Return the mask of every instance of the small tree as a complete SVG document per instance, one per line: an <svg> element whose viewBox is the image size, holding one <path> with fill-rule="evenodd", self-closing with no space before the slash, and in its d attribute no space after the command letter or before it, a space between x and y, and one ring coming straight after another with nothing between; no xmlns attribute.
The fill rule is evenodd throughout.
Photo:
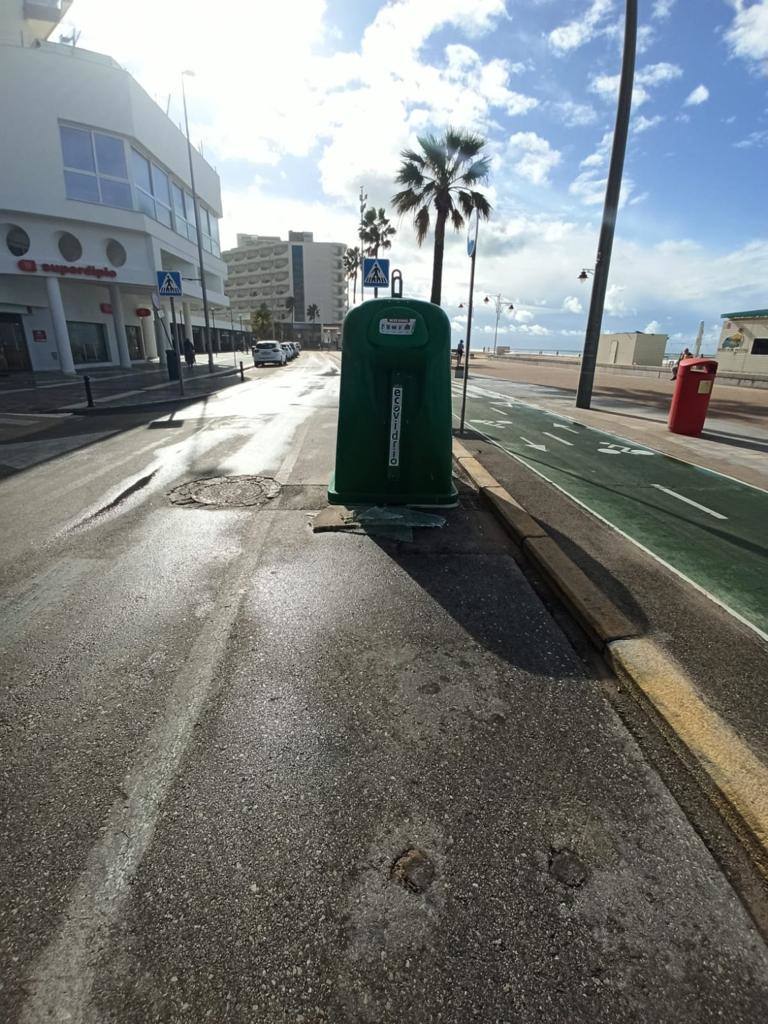
<svg viewBox="0 0 768 1024"><path fill-rule="evenodd" d="M262 302L259 308L251 313L251 327L252 331L256 337L263 340L269 336L272 323L272 315L265 302Z"/></svg>
<svg viewBox="0 0 768 1024"><path fill-rule="evenodd" d="M353 283L353 305L356 301L357 275L360 266L361 256L361 252L359 247L348 247L345 252L343 258L343 267L347 278L348 292L348 306L349 304L349 286L351 280Z"/></svg>
<svg viewBox="0 0 768 1024"><path fill-rule="evenodd" d="M294 296L290 295L285 298L285 308L291 319L291 323L295 323L295 300Z"/></svg>
<svg viewBox="0 0 768 1024"><path fill-rule="evenodd" d="M396 230L386 216L384 208L369 208L365 212L361 229L361 238L366 247L365 254L370 257L378 257L380 248L386 251L392 247L391 238L396 234Z"/></svg>
<svg viewBox="0 0 768 1024"><path fill-rule="evenodd" d="M316 320L318 320L320 316L320 311L318 305L313 303L308 305L306 313L308 320L314 324Z"/></svg>

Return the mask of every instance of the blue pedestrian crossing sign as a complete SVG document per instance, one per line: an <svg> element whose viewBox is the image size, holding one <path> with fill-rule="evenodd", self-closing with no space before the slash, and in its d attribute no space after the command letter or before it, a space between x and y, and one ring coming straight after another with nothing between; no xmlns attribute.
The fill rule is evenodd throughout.
<svg viewBox="0 0 768 1024"><path fill-rule="evenodd" d="M183 295L182 284L182 276L180 272L172 271L159 271L157 274L157 282L158 292L160 296L173 297L180 297Z"/></svg>
<svg viewBox="0 0 768 1024"><path fill-rule="evenodd" d="M365 287L388 287L390 278L390 259L374 258L364 258L363 265L363 283Z"/></svg>

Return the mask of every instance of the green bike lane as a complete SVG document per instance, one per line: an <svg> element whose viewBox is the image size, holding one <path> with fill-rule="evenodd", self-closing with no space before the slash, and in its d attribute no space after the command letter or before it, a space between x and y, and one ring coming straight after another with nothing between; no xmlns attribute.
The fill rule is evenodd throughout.
<svg viewBox="0 0 768 1024"><path fill-rule="evenodd" d="M684 577L768 640L768 493L727 477L677 460L641 444L590 427L510 397L492 388L468 383L466 425L520 461ZM460 390L454 387L454 412L460 412ZM526 496L517 495L524 505Z"/></svg>

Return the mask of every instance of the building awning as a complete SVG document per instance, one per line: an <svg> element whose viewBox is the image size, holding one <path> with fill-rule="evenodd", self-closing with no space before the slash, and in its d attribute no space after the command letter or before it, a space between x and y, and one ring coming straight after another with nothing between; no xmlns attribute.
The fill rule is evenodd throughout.
<svg viewBox="0 0 768 1024"><path fill-rule="evenodd" d="M721 314L721 319L743 319L764 318L768 318L768 309L764 309L760 310L756 310L739 312L734 312Z"/></svg>

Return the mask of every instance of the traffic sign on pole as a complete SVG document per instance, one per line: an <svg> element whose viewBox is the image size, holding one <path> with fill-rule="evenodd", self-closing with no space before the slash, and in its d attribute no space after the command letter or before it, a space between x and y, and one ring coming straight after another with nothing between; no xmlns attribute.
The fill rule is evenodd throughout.
<svg viewBox="0 0 768 1024"><path fill-rule="evenodd" d="M363 283L365 287L389 287L390 275L390 260L376 257L374 258L364 258L363 265Z"/></svg>
<svg viewBox="0 0 768 1024"><path fill-rule="evenodd" d="M180 297L183 295L182 282L182 276L180 272L172 271L159 271L157 274L157 283L159 295L167 297Z"/></svg>

